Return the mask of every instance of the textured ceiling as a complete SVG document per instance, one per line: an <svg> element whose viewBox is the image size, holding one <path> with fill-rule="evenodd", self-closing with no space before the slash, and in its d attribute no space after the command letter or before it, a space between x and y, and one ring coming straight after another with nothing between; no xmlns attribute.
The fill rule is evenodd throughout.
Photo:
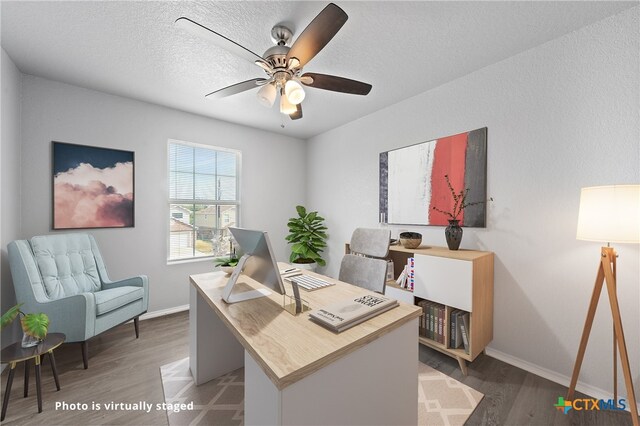
<svg viewBox="0 0 640 426"><path fill-rule="evenodd" d="M349 16L349 20L331 42L305 67L305 71L332 74L367 82L373 85L371 93L365 97L306 88L307 96L303 103L304 118L294 122L279 113L277 107L266 109L258 104L254 90L219 100L204 100L204 94L231 84L264 75L259 68L173 26L176 18L186 16L222 34L261 55L271 45L270 30L275 23L287 23L294 31L294 39L323 8L327 2L205 2L201 1L163 2L1 2L1 44L22 72L101 91L154 103L223 120L303 138L311 137L533 47L633 6L633 2L336 2Z"/></svg>

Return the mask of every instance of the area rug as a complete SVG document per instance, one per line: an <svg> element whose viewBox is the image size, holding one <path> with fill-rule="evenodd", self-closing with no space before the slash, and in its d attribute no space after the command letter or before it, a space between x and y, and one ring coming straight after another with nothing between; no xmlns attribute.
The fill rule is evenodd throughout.
<svg viewBox="0 0 640 426"><path fill-rule="evenodd" d="M189 357L163 366L160 370L166 403L174 407L178 404L188 404L193 401L193 409L180 411L167 410L169 426L196 425L243 425L244 369L239 369L218 378L200 386L195 386L189 370ZM418 425L463 425L483 398L483 394L422 363L419 363L418 398Z"/></svg>

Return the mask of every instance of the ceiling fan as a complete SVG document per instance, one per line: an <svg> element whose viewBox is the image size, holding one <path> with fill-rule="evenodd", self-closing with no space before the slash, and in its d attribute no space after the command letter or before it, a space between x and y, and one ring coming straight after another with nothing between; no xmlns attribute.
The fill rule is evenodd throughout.
<svg viewBox="0 0 640 426"><path fill-rule="evenodd" d="M301 103L306 96L302 85L320 89L359 95L367 95L373 87L369 84L337 76L314 73L302 73L303 67L321 51L340 29L348 19L347 14L337 5L330 3L310 23L290 47L288 46L293 36L292 30L283 25L275 25L271 31L272 40L277 44L268 49L262 57L228 38L186 17L180 17L175 21L175 25L195 35L208 40L234 54L259 66L267 74L267 78L257 78L245 81L217 90L206 95L207 98L222 98L260 87L257 93L260 103L267 107L272 107L278 95L280 95L280 112L288 115L293 121L302 118L302 110Z"/></svg>

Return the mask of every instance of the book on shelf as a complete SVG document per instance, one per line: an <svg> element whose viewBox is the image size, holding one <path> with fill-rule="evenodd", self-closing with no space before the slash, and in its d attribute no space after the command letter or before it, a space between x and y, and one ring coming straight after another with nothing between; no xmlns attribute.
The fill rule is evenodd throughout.
<svg viewBox="0 0 640 426"><path fill-rule="evenodd" d="M426 301L422 300L417 303L417 305L421 308L422 312L420 319L420 335L425 336L426 336L426 332L427 328L426 323Z"/></svg>
<svg viewBox="0 0 640 426"><path fill-rule="evenodd" d="M428 316L427 335L428 338L432 339L434 338L433 327L433 302L428 302L427 305Z"/></svg>
<svg viewBox="0 0 640 426"><path fill-rule="evenodd" d="M438 306L436 303L432 303L432 335L433 333L432 339L435 341L439 341L438 328Z"/></svg>
<svg viewBox="0 0 640 426"><path fill-rule="evenodd" d="M415 290L414 289L415 279L415 258L410 256L407 260L407 279L406 288L411 291Z"/></svg>
<svg viewBox="0 0 640 426"><path fill-rule="evenodd" d="M393 260L387 260L387 268L386 279L389 280L394 280L394 264Z"/></svg>
<svg viewBox="0 0 640 426"><path fill-rule="evenodd" d="M338 333L354 326L371 318L389 310L399 305L397 300L381 295L363 294L362 295L344 300L313 311L309 315L311 320L329 329Z"/></svg>
<svg viewBox="0 0 640 426"><path fill-rule="evenodd" d="M458 309L453 309L450 314L450 329L449 327L450 333L450 340L449 344L450 348L457 349L462 345L461 338L460 329L458 326L458 316L461 311Z"/></svg>
<svg viewBox="0 0 640 426"><path fill-rule="evenodd" d="M421 300L416 303L422 310L422 313L420 321L421 335L438 343L445 344L446 307L442 304L427 300Z"/></svg>
<svg viewBox="0 0 640 426"><path fill-rule="evenodd" d="M469 325L469 313L462 311L458 317L458 323L460 330L463 344L465 352L469 355L469 341L468 337Z"/></svg>
<svg viewBox="0 0 640 426"><path fill-rule="evenodd" d="M407 266L405 265L403 270L400 275L396 281L396 283L399 287L404 288L405 288L406 278L407 270Z"/></svg>
<svg viewBox="0 0 640 426"><path fill-rule="evenodd" d="M438 307L438 342L442 344L444 343L444 323L445 307L441 305L441 306Z"/></svg>

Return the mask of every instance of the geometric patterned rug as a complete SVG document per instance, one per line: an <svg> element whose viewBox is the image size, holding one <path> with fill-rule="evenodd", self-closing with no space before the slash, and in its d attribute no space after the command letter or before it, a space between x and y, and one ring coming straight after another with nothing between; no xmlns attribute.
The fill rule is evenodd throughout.
<svg viewBox="0 0 640 426"><path fill-rule="evenodd" d="M165 399L166 403L194 403L193 409L179 412L167 411L169 426L196 425L243 425L244 369L239 369L199 386L195 386L189 370L189 357L163 366L160 369ZM419 363L418 418L418 425L437 425L454 426L463 425L483 398L483 394L422 363Z"/></svg>
<svg viewBox="0 0 640 426"><path fill-rule="evenodd" d="M436 370L423 363L419 363L418 374L418 419L420 425L463 425L473 412L483 397L483 394Z"/></svg>

